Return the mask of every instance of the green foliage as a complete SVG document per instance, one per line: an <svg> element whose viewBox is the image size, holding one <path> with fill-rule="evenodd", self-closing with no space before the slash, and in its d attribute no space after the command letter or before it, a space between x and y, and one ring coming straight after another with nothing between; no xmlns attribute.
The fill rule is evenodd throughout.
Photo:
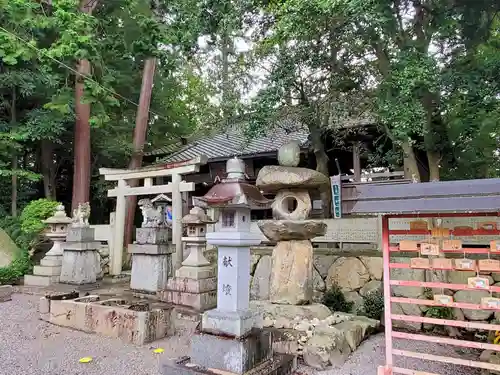
<svg viewBox="0 0 500 375"><path fill-rule="evenodd" d="M441 319L453 319L453 312L451 308L447 307L437 306L433 306L428 309L425 314L426 317Z"/></svg>
<svg viewBox="0 0 500 375"><path fill-rule="evenodd" d="M384 310L384 297L381 291L376 290L370 293L363 298L363 315L364 315L370 318L380 320L382 317Z"/></svg>
<svg viewBox="0 0 500 375"><path fill-rule="evenodd" d="M20 216L21 225L21 229L24 233L29 234L36 233L40 233L44 230L45 224L41 221L48 218L54 214L56 207L61 203L43 198L36 200L31 202L25 207Z"/></svg>
<svg viewBox="0 0 500 375"><path fill-rule="evenodd" d="M326 291L321 302L332 311L351 312L354 305L354 302L346 300L344 295L338 285L334 285Z"/></svg>
<svg viewBox="0 0 500 375"><path fill-rule="evenodd" d="M45 199L41 199L30 202L24 209L19 218L7 216L0 220L0 226L14 241L21 251L12 262L9 266L0 268L0 284L14 283L21 277L31 271L32 266L29 253L30 249L37 245L40 236L45 228L45 224L41 221L46 219L54 213L55 209L59 203Z"/></svg>

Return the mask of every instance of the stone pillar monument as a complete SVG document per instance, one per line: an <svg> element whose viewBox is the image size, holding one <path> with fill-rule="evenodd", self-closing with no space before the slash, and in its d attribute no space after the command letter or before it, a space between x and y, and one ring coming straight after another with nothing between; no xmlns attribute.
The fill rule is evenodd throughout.
<svg viewBox="0 0 500 375"><path fill-rule="evenodd" d="M263 234L272 241L277 242L277 246L273 249L270 285L270 302L278 304L304 305L312 302L313 292L313 250L311 239L326 234L326 224L316 220L307 220L312 210L312 205L308 190L329 189L329 178L314 170L297 167L300 160L300 149L297 143L293 142L281 147L278 153L279 166L266 166L260 170L255 185L264 192L276 193L272 208L274 220L267 220L259 221L258 225Z"/></svg>
<svg viewBox="0 0 500 375"><path fill-rule="evenodd" d="M191 358L168 364L162 369L165 375L212 373L220 373L225 372L243 374L259 366L258 374L288 374L295 364L292 356L285 360L273 357L271 333L260 329L262 317L260 311L249 310L250 254L250 247L260 244L261 240L259 235L250 232L250 209L265 209L270 207L270 201L263 197L259 190L245 181L245 166L242 160L234 158L227 161L227 178L215 186L203 197L193 198L195 206L219 208L220 212L219 219L220 231L207 234L207 243L218 247L218 271L217 308L203 313L200 331L191 338Z"/></svg>
<svg viewBox="0 0 500 375"><path fill-rule="evenodd" d="M149 293L156 293L166 288L168 278L172 273L172 254L176 248L171 244L172 236L171 229L167 227L163 213L163 206L154 207L150 199L141 199L138 204L141 209L143 217L143 221L141 227L136 229L136 243L128 245L128 250L132 255L132 268L130 288L135 291Z"/></svg>
<svg viewBox="0 0 500 375"><path fill-rule="evenodd" d="M57 207L53 216L52 216L43 222L49 226L45 236L53 241L53 245L40 262L40 265L34 266L33 271L33 275L26 275L24 279L24 285L43 286L47 286L59 282L63 256L63 249L67 234L68 226L72 221L72 219L66 216L65 209L62 204Z"/></svg>
<svg viewBox="0 0 500 375"><path fill-rule="evenodd" d="M213 224L213 222L200 207L194 207L182 220L183 225L187 226L187 236L182 238L188 255L182 263L182 267L175 271L175 277L168 280L167 289L160 294L162 300L168 302L193 309L197 312L202 312L216 307L217 299L217 281L215 268L205 257L203 253L205 249L206 239L206 224Z"/></svg>
<svg viewBox="0 0 500 375"><path fill-rule="evenodd" d="M74 210L73 214L72 223L68 231L64 248L60 281L62 283L74 284L78 285L95 283L101 274L100 257L99 253L100 243L94 240L94 229L89 227L90 206L88 202L83 204L79 204L78 208Z"/></svg>

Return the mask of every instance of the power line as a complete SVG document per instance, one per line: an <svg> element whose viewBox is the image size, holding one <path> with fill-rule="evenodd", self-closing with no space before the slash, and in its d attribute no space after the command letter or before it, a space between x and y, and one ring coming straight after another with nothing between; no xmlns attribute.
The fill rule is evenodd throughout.
<svg viewBox="0 0 500 375"><path fill-rule="evenodd" d="M78 76L81 76L97 85L97 86L114 95L139 108L139 104L127 98L113 90L106 87L102 85L93 79L88 75L81 74L78 71L64 63L49 55L35 46L31 44L26 40L22 38L10 31L1 26L0 25L0 29L9 35L19 40L40 54L41 54L69 70L74 73ZM167 121L169 121L166 117L154 112L149 109L148 113L156 116Z"/></svg>

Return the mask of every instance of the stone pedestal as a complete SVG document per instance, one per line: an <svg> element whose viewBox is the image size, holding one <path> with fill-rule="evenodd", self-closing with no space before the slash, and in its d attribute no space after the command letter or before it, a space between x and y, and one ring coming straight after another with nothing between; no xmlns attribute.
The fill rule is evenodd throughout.
<svg viewBox="0 0 500 375"><path fill-rule="evenodd" d="M132 269L130 286L132 290L148 293L155 293L165 289L167 286L168 277L172 274L172 254L175 250L175 247L168 243L169 234L167 228L138 228L136 236L142 243L129 244L128 252L132 254Z"/></svg>
<svg viewBox="0 0 500 375"><path fill-rule="evenodd" d="M70 227L69 229L64 248L61 271L60 283L74 284L79 285L96 283L101 272L99 251L100 243L94 241L94 229L86 226L80 227Z"/></svg>

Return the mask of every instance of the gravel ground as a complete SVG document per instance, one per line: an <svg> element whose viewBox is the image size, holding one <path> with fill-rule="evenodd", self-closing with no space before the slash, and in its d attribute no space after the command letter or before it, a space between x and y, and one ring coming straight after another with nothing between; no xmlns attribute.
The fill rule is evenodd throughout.
<svg viewBox="0 0 500 375"><path fill-rule="evenodd" d="M149 346L139 347L130 344L126 344L119 340L85 333L55 326L42 321L38 319L37 303L40 297L15 294L12 301L0 303L0 375L7 375L140 375L157 375L159 357L169 357L174 358L186 354L182 351L187 349L189 330L194 328L192 323L186 322L176 335L163 340L156 341ZM92 357L93 361L88 364L82 364L77 361L86 356ZM157 347L165 349L164 353L160 355L152 353L152 349Z"/></svg>
<svg viewBox="0 0 500 375"><path fill-rule="evenodd" d="M157 375L159 362L169 358L175 358L186 354L190 334L194 328L194 323L182 321L182 326L177 325L177 335L157 341L150 345L142 347L126 344L119 340L85 333L55 326L38 320L37 304L39 297L19 294L15 294L10 302L0 303L0 375L143 375ZM341 368L318 373L324 375L375 375L377 367L384 363L384 337L381 333L363 343ZM396 365L419 370L432 372L442 375L476 375L480 372L468 368L411 359L403 359L396 357ZM447 356L475 359L477 354L464 351L448 346L420 342L400 341L398 348ZM316 371L300 365L297 374L316 375ZM81 365L77 360L87 356L93 357L93 362ZM160 355L152 353L152 348L162 347L166 351Z"/></svg>

